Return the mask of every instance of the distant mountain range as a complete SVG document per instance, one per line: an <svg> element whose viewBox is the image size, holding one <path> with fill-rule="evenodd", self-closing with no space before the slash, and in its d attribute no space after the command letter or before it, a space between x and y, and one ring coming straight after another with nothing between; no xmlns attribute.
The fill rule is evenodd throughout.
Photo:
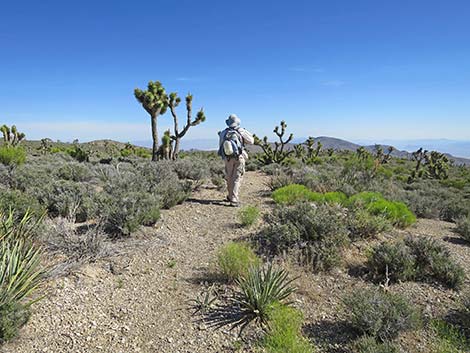
<svg viewBox="0 0 470 353"><path fill-rule="evenodd" d="M430 150L436 150L447 155L452 160L457 164L461 164L470 165L470 158L457 157L449 153L447 148L443 147L443 142L448 142L447 146L457 146L462 153L458 155L470 156L470 142L463 142L448 140L414 140L409 142L404 149L403 144L408 141L402 141L398 144L391 144L383 143L379 144L386 151L390 145L395 148L392 154L393 156L403 158L411 156L411 152L415 151L421 147ZM321 142L324 149L332 148L335 150L342 150L355 151L362 146L373 153L376 144L370 143L355 143L337 138L324 136L315 137L315 142ZM218 141L215 139L198 139L196 140L182 140L182 149L189 150L217 150ZM305 142L306 138L295 138L292 144L289 144L288 148L292 148L296 144ZM135 141L134 144L145 147L151 147L151 141ZM256 145L250 148L254 151L259 151L262 149ZM421 141L424 143L418 143Z"/></svg>

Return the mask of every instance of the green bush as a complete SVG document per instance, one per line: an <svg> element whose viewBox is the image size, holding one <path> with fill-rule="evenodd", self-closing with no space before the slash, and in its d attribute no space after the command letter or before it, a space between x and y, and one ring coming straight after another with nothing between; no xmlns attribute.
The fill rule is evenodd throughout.
<svg viewBox="0 0 470 353"><path fill-rule="evenodd" d="M433 279L451 288L459 288L463 282L465 277L464 271L461 266L454 262L448 250L433 239L422 237L413 238L408 236L404 241L402 240L382 243L374 247L369 255L367 265L373 275L379 280L384 281L387 276L387 270L389 279L393 281L408 281L412 280L425 281Z"/></svg>
<svg viewBox="0 0 470 353"><path fill-rule="evenodd" d="M268 225L259 235L260 249L273 255L278 255L291 252L298 257L299 261L306 265L311 266L314 271L328 270L337 265L341 260L340 251L348 241L348 234L346 216L343 209L335 205L321 204L317 206L306 203L298 203L292 206L286 206L282 205L276 208L273 213L267 216Z"/></svg>
<svg viewBox="0 0 470 353"><path fill-rule="evenodd" d="M257 222L259 218L260 214L260 210L255 206L246 206L239 210L238 216L241 224L245 227L251 226Z"/></svg>
<svg viewBox="0 0 470 353"><path fill-rule="evenodd" d="M217 261L218 269L227 280L232 281L247 275L251 267L256 267L260 265L260 260L253 251L247 244L231 242L222 247L217 254Z"/></svg>
<svg viewBox="0 0 470 353"><path fill-rule="evenodd" d="M377 288L365 288L367 289L356 290L350 295L345 298L346 312L353 327L362 333L373 337L383 342L396 338L399 333L415 329L420 325L420 316L418 312L405 298L400 295L387 292Z"/></svg>
<svg viewBox="0 0 470 353"><path fill-rule="evenodd" d="M314 347L309 342L306 338L303 337L301 332L303 317L301 312L294 308L276 303L271 308L269 314L269 326L268 331L263 340L263 345L268 353L311 353L315 351Z"/></svg>
<svg viewBox="0 0 470 353"><path fill-rule="evenodd" d="M296 291L295 287L291 286L293 279L289 279L288 273L284 270L274 268L270 263L267 268L257 267L252 267L248 272L247 276L238 278L239 290L235 300L240 309L241 313L240 317L234 317L234 327L240 327L240 335L248 324L254 322L264 327L269 326L269 315L274 304L279 303L283 303L292 293Z"/></svg>
<svg viewBox="0 0 470 353"><path fill-rule="evenodd" d="M468 242L470 242L470 217L468 216L466 217L462 217L457 220L456 231L464 239Z"/></svg>
<svg viewBox="0 0 470 353"><path fill-rule="evenodd" d="M358 339L354 344L354 352L357 353L400 353L401 351L399 346L393 343L389 342L379 342L373 337L365 335Z"/></svg>
<svg viewBox="0 0 470 353"><path fill-rule="evenodd" d="M342 192L336 191L338 192L328 192L324 194L323 193L324 200L325 202L330 203L336 203L342 205L346 205L348 201L348 197Z"/></svg>
<svg viewBox="0 0 470 353"><path fill-rule="evenodd" d="M291 184L277 189L273 192L272 196L275 202L279 204L286 204L291 205L297 202L307 201L321 203L334 203L342 205L346 204L348 200L347 196L341 192L332 192L322 193L314 192L307 188L306 186L298 184Z"/></svg>
<svg viewBox="0 0 470 353"><path fill-rule="evenodd" d="M377 200L373 202L368 205L367 210L372 214L377 215L381 215L385 217L392 222L396 226L404 228L416 222L416 218L412 212L408 209L406 205L400 202L394 202L383 199L381 200Z"/></svg>
<svg viewBox="0 0 470 353"><path fill-rule="evenodd" d="M358 194L354 195L349 198L349 204L355 208L364 208L373 215L382 216L389 220L393 225L404 228L416 222L416 217L408 208L404 203L397 201L387 201L380 193L374 192L363 192Z"/></svg>
<svg viewBox="0 0 470 353"><path fill-rule="evenodd" d="M320 201L324 198L313 192L303 185L295 184L291 184L278 189L273 192L272 196L275 202L279 204L289 204L291 205L297 202L306 201Z"/></svg>
<svg viewBox="0 0 470 353"><path fill-rule="evenodd" d="M375 192L361 192L350 197L349 200L349 204L354 206L357 207L367 208L371 203L381 200L383 200L383 196L379 193Z"/></svg>
<svg viewBox="0 0 470 353"><path fill-rule="evenodd" d="M12 166L19 165L23 164L26 160L26 153L24 149L20 147L14 146L16 147L10 146L0 146L0 163L7 166Z"/></svg>

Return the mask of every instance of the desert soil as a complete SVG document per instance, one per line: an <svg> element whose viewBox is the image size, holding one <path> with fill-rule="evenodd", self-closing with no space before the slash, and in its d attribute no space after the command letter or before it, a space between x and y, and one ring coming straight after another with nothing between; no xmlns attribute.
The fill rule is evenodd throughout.
<svg viewBox="0 0 470 353"><path fill-rule="evenodd" d="M216 251L228 241L245 238L256 232L257 227L250 229L238 227L237 209L229 207L220 200L226 195L209 185L204 185L186 202L162 213L162 220L154 227L145 229L138 244L125 253L82 266L69 275L52 279L45 285L46 297L33 307L32 317L17 339L1 347L1 352L229 352L250 350L249 345L240 342L236 332L223 328L215 331L200 320L201 315L193 315L189 302L209 285ZM315 274L291 264L284 264L299 278L296 282L299 290L295 297L295 304L303 311L305 319L305 333L322 352L348 352L347 346L354 337L344 318L341 300L345 293L368 284L362 272L363 254L370 242L353 244L345 253L345 266L326 274ZM434 285L410 282L392 286L391 290L403 293L422 307L426 315L440 315L459 305L459 293ZM407 232L435 237L449 247L456 260L468 270L470 266L470 248L459 241L452 231L453 224L438 221L421 220ZM248 172L245 177L241 198L243 203L258 205L264 213L271 207L266 182L268 177L258 172ZM410 352L430 352L426 335L418 333L400 337L402 344ZM467 279L464 287L470 287Z"/></svg>

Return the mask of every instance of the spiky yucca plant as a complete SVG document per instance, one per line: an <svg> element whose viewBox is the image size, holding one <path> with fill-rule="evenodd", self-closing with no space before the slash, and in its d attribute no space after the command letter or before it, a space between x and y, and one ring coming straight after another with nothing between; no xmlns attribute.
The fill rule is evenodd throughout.
<svg viewBox="0 0 470 353"><path fill-rule="evenodd" d="M36 217L32 212L28 211L19 219L16 218L14 210L11 210L7 213L0 211L0 241L16 239L30 240L33 235L34 235L37 228L41 222L44 216Z"/></svg>
<svg viewBox="0 0 470 353"><path fill-rule="evenodd" d="M44 271L40 264L40 260L41 250L35 246L31 239L40 221L28 212L20 219L16 217L13 209L8 213L0 213L0 330L0 342L8 341L16 336L20 327L25 324L29 316L29 306L33 304L36 300L32 299L32 295L36 290L40 284L44 275Z"/></svg>
<svg viewBox="0 0 470 353"><path fill-rule="evenodd" d="M240 327L240 335L250 322L255 322L266 328L268 324L270 310L275 303L283 303L297 288L290 285L295 279L289 279L288 273L282 269L275 269L271 263L267 268L256 267L252 267L249 271L248 275L237 280L240 289L237 298L235 299L241 310L241 315L236 321L232 323L234 327Z"/></svg>
<svg viewBox="0 0 470 353"><path fill-rule="evenodd" d="M2 242L0 257L0 307L23 301L29 298L32 293L36 290L40 283L44 272L40 266L40 250L28 241L21 239L6 241ZM33 303L33 300L25 303L28 306Z"/></svg>

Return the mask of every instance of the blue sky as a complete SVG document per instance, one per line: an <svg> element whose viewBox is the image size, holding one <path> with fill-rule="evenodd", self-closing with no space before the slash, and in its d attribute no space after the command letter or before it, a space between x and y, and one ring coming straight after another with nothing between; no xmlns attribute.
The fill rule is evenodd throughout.
<svg viewBox="0 0 470 353"><path fill-rule="evenodd" d="M229 113L238 113L246 127L260 135L269 134L275 124L284 118L296 136L324 135L356 140L410 139L441 138L470 140L470 1L401 0L397 1L360 0L298 1L87 1L44 1L2 2L0 6L0 123L14 123L33 140L47 136L61 140L108 138L129 141L150 139L149 117L133 98L134 87L144 87L149 80L161 80L167 89L184 95L189 91L193 92L195 108L204 107L208 121L192 130L188 139L213 138ZM170 126L170 114L160 118L161 130Z"/></svg>

